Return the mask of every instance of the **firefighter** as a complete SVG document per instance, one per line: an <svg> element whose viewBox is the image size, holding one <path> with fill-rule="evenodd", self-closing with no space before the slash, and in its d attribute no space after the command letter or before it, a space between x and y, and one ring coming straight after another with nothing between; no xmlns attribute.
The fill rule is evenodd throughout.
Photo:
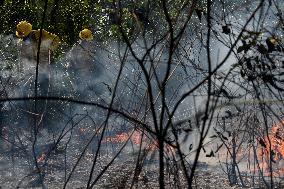
<svg viewBox="0 0 284 189"><path fill-rule="evenodd" d="M22 21L17 24L16 29L16 35L20 40L20 64L21 79L19 85L23 97L31 96L35 96L34 89L35 85L34 84L36 76L36 71L37 61L39 61L38 68L38 76L37 85L38 87L37 92L38 96L48 96L49 92L50 84L50 70L51 58L52 54L58 47L60 43L60 40L58 36L47 31L43 29L41 30L33 30L32 26L33 25L26 21ZM25 108L30 109L30 111L34 111L39 118L39 120L43 120L42 117L47 106L47 101L38 101L37 109L34 110L33 104L25 103ZM41 36L39 59L37 59L38 47L40 40Z"/></svg>
<svg viewBox="0 0 284 189"><path fill-rule="evenodd" d="M22 58L25 58L31 61L37 61L37 59L38 45L40 36L41 36L40 57L40 64L43 65L50 64L50 59L51 53L55 51L58 47L60 43L60 40L58 36L47 31L43 29L41 34L40 29L36 30L32 30L32 26L29 22L25 21L22 21L17 24L16 31L16 36L21 39L22 39L22 45L21 52Z"/></svg>
<svg viewBox="0 0 284 189"><path fill-rule="evenodd" d="M94 85L94 81L96 77L97 77L99 73L97 73L98 69L98 66L95 61L95 53L96 47L94 42L93 41L93 36L92 31L86 28L79 32L79 36L80 40L79 41L71 50L69 54L70 62L70 66L69 68L71 73L73 77L73 82L75 90L77 91L79 95L83 91L90 91Z"/></svg>
<svg viewBox="0 0 284 189"><path fill-rule="evenodd" d="M78 73L79 74L85 74L90 71L92 72L94 69L94 64L95 46L93 41L92 43L93 37L93 36L92 32L88 29L82 29L84 30L80 31L79 36L80 40L78 45L73 47L71 51L73 53L72 56L72 63L71 61L72 66Z"/></svg>
<svg viewBox="0 0 284 189"><path fill-rule="evenodd" d="M33 30L32 25L26 21L22 21L17 24L16 29L16 36L21 39L20 55L21 65L20 69L26 76L35 74L35 70L37 63L37 56L39 40L41 35L41 41L39 61L38 69L39 73L39 78L38 82L42 87L42 95L47 95L47 90L49 83L49 76L50 72L49 69L51 61L51 56L53 52L57 49L60 43L60 40L58 36L47 31L43 29ZM26 85L32 84L29 82L25 82Z"/></svg>

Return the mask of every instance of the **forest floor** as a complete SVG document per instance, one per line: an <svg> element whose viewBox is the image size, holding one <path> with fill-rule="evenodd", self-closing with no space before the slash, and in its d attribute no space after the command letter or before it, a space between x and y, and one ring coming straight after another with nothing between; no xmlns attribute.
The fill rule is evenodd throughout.
<svg viewBox="0 0 284 189"><path fill-rule="evenodd" d="M135 167L135 161L122 158L118 158L107 170L94 186L97 189L128 189L133 185L132 189L158 189L159 185L158 178L159 178L158 169L158 162L156 161L146 163L140 170L140 174L137 178L138 182L132 183ZM3 156L0 160L0 189L16 188L17 184L21 188L27 188L36 189L42 188L38 182L37 184L37 174L27 177L26 167L21 165L16 161L12 164L9 165L4 163ZM200 163L196 171L195 178L193 184L195 189L240 189L243 187L237 186L230 186L227 175L221 170L219 165L210 165L206 163ZM62 158L59 159L52 159L47 166L48 173L45 174L44 182L47 189L56 189L63 188L64 178L64 172ZM90 171L90 164L92 158L84 160L82 164L77 168L66 188L75 189L81 189L86 188L86 184L88 180ZM185 180L182 175L182 170L180 168L174 172L173 170L167 170L173 173L165 175L165 183L167 189L178 188L187 188ZM97 168L94 172L93 179L101 172L109 161L108 157L101 157ZM256 178L254 187L245 187L248 189L265 189L264 185L257 184L258 182ZM252 183L252 179L247 177L243 179L245 183ZM280 189L284 188L279 186L274 188ZM13 172L11 169L13 164L14 165ZM178 180L176 175L180 175ZM20 178L24 180L20 182ZM71 170L67 170L68 173Z"/></svg>

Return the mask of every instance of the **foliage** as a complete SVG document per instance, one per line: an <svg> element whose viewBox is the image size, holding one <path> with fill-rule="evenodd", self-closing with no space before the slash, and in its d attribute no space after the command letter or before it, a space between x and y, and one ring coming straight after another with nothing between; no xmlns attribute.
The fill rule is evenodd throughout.
<svg viewBox="0 0 284 189"><path fill-rule="evenodd" d="M81 30L85 28L91 29L95 34L95 39L102 41L107 41L111 38L121 37L119 31L118 22L122 23L123 28L129 36L129 37L136 33L147 30L149 32L157 31L158 26L160 31L162 28L167 29L167 24L166 19L163 17L162 4L156 1L140 1L136 2L130 1L124 1L120 3L111 0L105 1L79 0L48 0L47 18L45 19L44 28L45 29L59 36L66 45L72 45L79 39L78 35ZM2 23L0 27L1 33L6 34L15 33L15 26L19 21L26 20L32 23L34 29L39 29L41 25L41 21L43 10L43 1L27 0L4 0L0 9L0 16ZM169 15L172 20L178 20L178 17L185 17L188 10L186 0L173 1L166 2L169 11Z"/></svg>

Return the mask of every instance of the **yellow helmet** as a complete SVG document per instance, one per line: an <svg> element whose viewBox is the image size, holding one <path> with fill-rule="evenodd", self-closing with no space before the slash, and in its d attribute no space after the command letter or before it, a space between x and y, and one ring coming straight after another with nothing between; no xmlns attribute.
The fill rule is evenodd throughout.
<svg viewBox="0 0 284 189"><path fill-rule="evenodd" d="M22 21L18 23L16 27L16 35L17 37L22 38L28 36L29 34L32 30L32 25L28 22L26 21Z"/></svg>
<svg viewBox="0 0 284 189"><path fill-rule="evenodd" d="M89 41L93 39L93 35L91 31L88 29L82 29L84 30L80 31L79 35L80 39Z"/></svg>

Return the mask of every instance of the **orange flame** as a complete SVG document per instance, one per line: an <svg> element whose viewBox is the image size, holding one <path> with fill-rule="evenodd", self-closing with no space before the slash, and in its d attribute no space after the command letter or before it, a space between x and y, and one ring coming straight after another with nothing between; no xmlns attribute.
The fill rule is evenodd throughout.
<svg viewBox="0 0 284 189"><path fill-rule="evenodd" d="M284 119L279 123L277 124L272 127L270 132L267 136L262 139L258 139L261 146L257 151L259 159L260 169L264 170L264 175L268 176L270 175L269 168L269 160L271 156L271 160L273 163L273 172L272 174L276 176L283 176L284 174L284 169L283 164L281 167L281 161L284 161ZM270 143L272 145L269 145L269 141Z"/></svg>
<svg viewBox="0 0 284 189"><path fill-rule="evenodd" d="M102 141L105 142L122 143L127 141L129 137L130 137L130 141L135 145L141 145L141 141L143 134L141 131L136 131L131 130L131 131L118 134L112 137L107 137ZM156 140L146 139L143 138L143 144L142 144L145 148L147 150L153 151L158 149L158 143ZM175 151L173 147L168 145L166 145L166 150L172 152L174 152ZM130 136L131 134L132 133L133 133L131 137Z"/></svg>
<svg viewBox="0 0 284 189"><path fill-rule="evenodd" d="M46 155L47 154L43 153L37 158L37 162L40 163L44 161L46 156Z"/></svg>

